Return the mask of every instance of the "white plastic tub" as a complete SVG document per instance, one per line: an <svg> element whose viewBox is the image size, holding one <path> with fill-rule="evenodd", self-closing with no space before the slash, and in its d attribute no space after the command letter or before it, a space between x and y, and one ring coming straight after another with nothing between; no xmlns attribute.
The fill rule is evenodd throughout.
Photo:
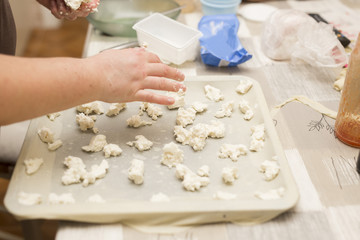
<svg viewBox="0 0 360 240"><path fill-rule="evenodd" d="M148 50L156 54L165 62L179 65L187 61L191 61L195 59L199 52L199 39L202 35L202 33L196 29L190 27L174 20L159 13L155 13L140 21L133 26L137 33L138 42L140 46L146 46Z"/></svg>

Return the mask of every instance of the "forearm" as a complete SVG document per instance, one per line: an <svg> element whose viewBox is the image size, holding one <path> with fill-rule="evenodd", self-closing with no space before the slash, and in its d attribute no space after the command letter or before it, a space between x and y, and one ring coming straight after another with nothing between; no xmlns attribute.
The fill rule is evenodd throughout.
<svg viewBox="0 0 360 240"><path fill-rule="evenodd" d="M0 55L0 106L1 112L0 125L4 125L9 123L23 120L66 109L76 105L92 101L97 99L97 81L95 76L89 72L85 64L86 60L82 59L68 58L60 58L34 59L15 57Z"/></svg>

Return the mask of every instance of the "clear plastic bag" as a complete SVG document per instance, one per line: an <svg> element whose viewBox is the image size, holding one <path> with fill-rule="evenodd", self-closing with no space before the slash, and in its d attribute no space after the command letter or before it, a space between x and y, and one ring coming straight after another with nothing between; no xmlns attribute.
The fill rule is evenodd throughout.
<svg viewBox="0 0 360 240"><path fill-rule="evenodd" d="M305 13L297 10L287 9L277 10L272 14L264 25L262 37L262 48L266 56L275 60L291 60L296 63L301 62L306 62L311 65L320 67L341 68L347 63L347 56L344 48L333 32L332 26L324 23L318 23L312 18Z"/></svg>

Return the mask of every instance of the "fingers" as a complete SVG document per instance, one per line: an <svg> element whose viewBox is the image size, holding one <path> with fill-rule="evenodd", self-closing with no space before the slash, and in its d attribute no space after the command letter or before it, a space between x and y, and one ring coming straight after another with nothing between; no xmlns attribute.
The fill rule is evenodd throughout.
<svg viewBox="0 0 360 240"><path fill-rule="evenodd" d="M186 91L186 87L184 84L171 80L165 78L157 77L146 77L142 83L142 88L145 89L150 89L168 91L172 91L176 92L180 90L181 89L184 91Z"/></svg>
<svg viewBox="0 0 360 240"><path fill-rule="evenodd" d="M185 75L181 72L175 68L169 66L165 64L159 63L150 63L148 67L147 68L147 74L148 76L152 76L163 77L173 79L178 81L182 81L185 79Z"/></svg>
<svg viewBox="0 0 360 240"><path fill-rule="evenodd" d="M164 105L170 105L174 104L175 101L174 98L158 94L154 92L144 90L140 90L135 94L134 98L135 101L139 101L152 103Z"/></svg>

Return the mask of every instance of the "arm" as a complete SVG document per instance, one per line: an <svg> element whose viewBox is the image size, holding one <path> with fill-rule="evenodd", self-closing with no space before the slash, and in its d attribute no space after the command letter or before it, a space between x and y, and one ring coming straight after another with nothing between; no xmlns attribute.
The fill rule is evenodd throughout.
<svg viewBox="0 0 360 240"><path fill-rule="evenodd" d="M185 85L169 79L184 81L184 75L175 69L160 62L157 56L140 48L121 50L110 50L86 59L66 58L26 58L9 56L0 54L0 107L1 111L0 118L0 125L6 124L27 119L62 110L81 104L97 100L109 102L119 102L142 101L168 105L173 103L173 99L145 89L155 89L167 91L176 91L181 88L185 89Z"/></svg>

